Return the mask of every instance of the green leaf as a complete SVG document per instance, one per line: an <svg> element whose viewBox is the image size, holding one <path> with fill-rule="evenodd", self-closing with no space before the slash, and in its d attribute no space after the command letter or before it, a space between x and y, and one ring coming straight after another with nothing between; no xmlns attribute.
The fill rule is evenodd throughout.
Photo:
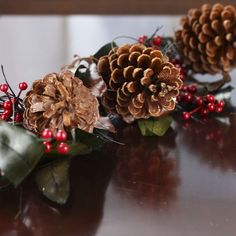
<svg viewBox="0 0 236 236"><path fill-rule="evenodd" d="M69 177L68 172L70 163L70 159L68 158L61 159L63 160L51 162L39 170L38 171L36 175L36 180L39 190L50 200L59 204L64 204L66 203L69 196L70 188Z"/></svg>
<svg viewBox="0 0 236 236"><path fill-rule="evenodd" d="M111 42L105 45L97 51L94 55L95 58L98 59L102 57L103 56L108 55L108 54L110 51L111 50L115 47L117 47L117 46L115 42Z"/></svg>
<svg viewBox="0 0 236 236"><path fill-rule="evenodd" d="M79 143L72 144L70 145L70 149L68 153L69 156L73 156L84 155L90 153L92 150L93 149L85 144L81 143L77 142Z"/></svg>
<svg viewBox="0 0 236 236"><path fill-rule="evenodd" d="M16 187L22 182L35 167L41 158L44 152L44 147L42 143L38 140L36 136L22 128L14 126L12 126L7 123L2 121L0 124L0 168L5 177Z"/></svg>
<svg viewBox="0 0 236 236"><path fill-rule="evenodd" d="M68 143L68 144L70 147L69 152L66 154L62 154L58 153L57 148L58 143L55 143L51 152L47 154L44 155L44 157L48 159L48 157L53 158L59 158L65 156L71 156L69 157L82 155L89 154L92 150L92 148L82 143L78 142L75 143Z"/></svg>
<svg viewBox="0 0 236 236"><path fill-rule="evenodd" d="M57 148L58 143L57 142L53 144L53 147L51 152L47 154L44 155L45 158L51 157L52 158L56 158L66 156L71 156L69 157L88 154L94 150L98 150L102 147L104 143L110 141L100 134L94 133L89 133L77 128L74 132L73 137L73 142L67 142L67 143L70 147L69 152L66 154L62 154L58 153Z"/></svg>
<svg viewBox="0 0 236 236"><path fill-rule="evenodd" d="M143 136L163 136L166 132L170 126L172 121L172 117L168 116L161 118L157 120L152 119L142 120L138 120L138 125L141 132Z"/></svg>
<svg viewBox="0 0 236 236"><path fill-rule="evenodd" d="M92 150L96 150L101 148L106 141L102 137L97 134L94 134L86 132L80 129L75 129L75 137L74 137L76 142L82 143L88 147Z"/></svg>
<svg viewBox="0 0 236 236"><path fill-rule="evenodd" d="M83 72L80 72L80 67L78 67L75 72L75 76L81 80L84 82L82 83L86 83L83 81L90 79L90 72L89 68L85 68L87 69Z"/></svg>

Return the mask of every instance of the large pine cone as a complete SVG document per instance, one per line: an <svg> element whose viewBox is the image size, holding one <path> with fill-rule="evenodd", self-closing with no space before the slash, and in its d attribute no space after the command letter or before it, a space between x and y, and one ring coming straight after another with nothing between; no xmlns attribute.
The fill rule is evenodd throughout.
<svg viewBox="0 0 236 236"><path fill-rule="evenodd" d="M99 59L98 64L98 70L107 84L108 89L103 98L103 104L108 111L117 113L122 116L125 121L129 123L136 119L154 117L158 117L175 108L175 99L179 92L182 82L179 77L179 69L169 62L167 57L163 56L162 52L149 47L148 48L141 44L136 44L132 45L125 45L111 50L109 54Z"/></svg>
<svg viewBox="0 0 236 236"><path fill-rule="evenodd" d="M68 70L59 74L53 73L46 75L44 78L33 83L32 89L28 92L24 101L25 108L24 117L24 126L28 129L40 134L46 127L55 131L58 129L67 129L79 128L88 132L92 132L95 124L99 116L98 103L96 97L91 94L90 90L83 85L82 81L75 77Z"/></svg>
<svg viewBox="0 0 236 236"><path fill-rule="evenodd" d="M182 29L177 31L175 35L175 41L178 48L185 60L185 63L191 66L192 70L198 73L208 73L213 74L224 71L228 71L236 65L236 10L232 5L224 6L218 3L212 6L208 4L204 4L200 9L190 9L187 16L183 17L181 20Z"/></svg>

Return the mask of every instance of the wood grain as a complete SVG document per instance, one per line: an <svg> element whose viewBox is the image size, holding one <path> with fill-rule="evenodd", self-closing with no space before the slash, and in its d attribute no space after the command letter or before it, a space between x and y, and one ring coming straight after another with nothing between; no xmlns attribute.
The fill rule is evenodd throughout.
<svg viewBox="0 0 236 236"><path fill-rule="evenodd" d="M44 14L56 15L79 14L120 14L120 15L127 14L135 15L156 14L182 14L186 13L188 9L194 7L198 7L207 1L205 0L161 0L94 0L0 0L0 14ZM235 0L215 1L209 0L206 2L210 3L221 2L225 4L235 4Z"/></svg>

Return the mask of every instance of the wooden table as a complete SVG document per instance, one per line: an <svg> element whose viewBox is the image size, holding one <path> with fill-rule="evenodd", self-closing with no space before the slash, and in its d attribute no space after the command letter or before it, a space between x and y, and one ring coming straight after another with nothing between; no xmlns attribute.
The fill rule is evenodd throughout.
<svg viewBox="0 0 236 236"><path fill-rule="evenodd" d="M90 155L73 159L71 171L72 175L71 181L72 183L71 196L67 205L61 206L53 204L40 195L37 189L33 185L33 181L26 182L23 188L22 214L14 221L19 205L19 190L9 189L0 193L0 236L7 236L22 235L51 236L55 235L62 236L187 236L218 236L235 235L236 207L236 120L233 114L228 117L228 125L214 119L204 126L198 123L193 123L184 127L179 126L174 130L170 130L163 138L153 137L141 137L135 126L126 127L117 135L117 139L123 141L126 145L109 144L100 152L95 152Z"/></svg>
<svg viewBox="0 0 236 236"><path fill-rule="evenodd" d="M0 14L30 14L28 15L37 14L54 14L58 15L73 14L105 14L112 15L117 14L121 15L126 14L140 15L173 14L186 14L189 9L199 7L203 4L208 3L213 4L220 1L210 0L207 1L203 0L194 1L196 0L178 0L178 3L174 0L137 0L121 0L117 1L113 0L49 0L5 0L0 0ZM220 2L226 5L229 4L235 4L235 0L222 0Z"/></svg>
<svg viewBox="0 0 236 236"><path fill-rule="evenodd" d="M228 125L216 120L211 121L205 126L195 123L185 127L177 126L176 131L170 130L165 137L160 138L156 137L148 138L141 137L136 128L132 126L124 128L118 135L119 139L128 145L123 146L112 144L107 146L99 153L93 153L87 156L75 158L71 169L71 195L67 205L59 206L51 203L39 194L32 177L24 184L21 210L21 214L16 220L15 217L19 209L19 200L20 190L9 189L0 193L0 236L7 236L102 236L232 236L236 234L236 119L232 113L228 118ZM186 13L187 9L201 5L204 1L181 1L176 4L172 1L156 1L152 0L144 1L117 1L101 0L99 5L93 4L95 0L83 1L54 1L34 0L12 1L0 0L0 14L158 14L178 14ZM233 0L224 3L234 3Z"/></svg>

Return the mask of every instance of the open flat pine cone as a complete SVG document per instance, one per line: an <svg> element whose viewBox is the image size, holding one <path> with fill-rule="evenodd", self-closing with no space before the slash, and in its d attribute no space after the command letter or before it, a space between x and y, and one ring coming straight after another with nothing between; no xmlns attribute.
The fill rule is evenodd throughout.
<svg viewBox="0 0 236 236"><path fill-rule="evenodd" d="M218 3L212 6L208 4L204 4L200 9L190 9L187 15L181 19L182 29L177 31L175 35L175 41L177 46L184 59L186 64L190 65L193 71L199 73L206 73L215 74L222 71L226 72L232 69L236 64L236 9L230 5L224 6Z"/></svg>
<svg viewBox="0 0 236 236"><path fill-rule="evenodd" d="M135 44L133 45L126 45L112 49L108 55L99 59L97 67L98 67L98 71L103 77L107 85L108 89L104 95L102 101L105 108L110 112L115 112L122 116L125 121L129 123L137 119L153 117L158 117L175 108L175 99L179 92L182 82L179 77L179 69L169 62L167 57L163 56L162 52L149 47L148 48L141 44Z"/></svg>
<svg viewBox="0 0 236 236"><path fill-rule="evenodd" d="M81 80L73 76L72 72L66 71L59 74L55 73L48 74L44 78L33 83L32 89L28 92L24 101L25 108L24 117L24 127L39 134L45 129L48 128L55 131L59 129L68 129L79 128L88 132L92 132L95 124L99 116L98 106L98 102L95 96L91 94L90 90L84 86Z"/></svg>

